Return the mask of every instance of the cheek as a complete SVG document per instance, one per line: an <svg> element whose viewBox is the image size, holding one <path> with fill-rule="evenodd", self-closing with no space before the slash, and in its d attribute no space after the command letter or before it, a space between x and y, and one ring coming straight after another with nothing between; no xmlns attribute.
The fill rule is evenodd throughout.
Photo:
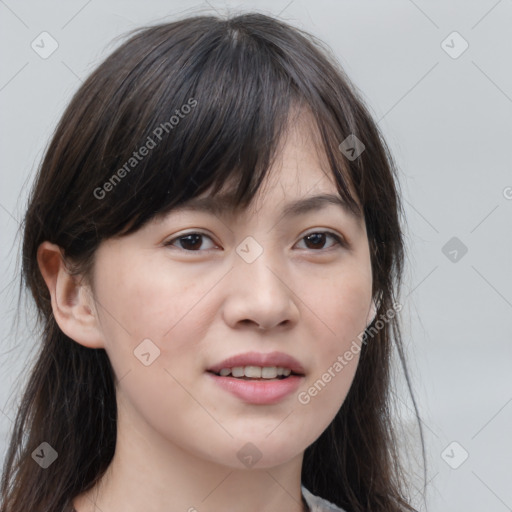
<svg viewBox="0 0 512 512"><path fill-rule="evenodd" d="M210 319L211 308L205 309L206 301L202 300L212 286L209 279L196 280L188 279L186 275L166 272L166 268L160 264L147 265L138 265L118 259L112 269L105 265L101 266L97 272L95 289L97 309L105 342L105 347L118 379L132 371L136 379L142 382L149 375L151 381L154 368L184 368L197 353L203 327ZM169 388L169 375L164 373L166 382L157 381L147 386L157 389ZM147 369L144 363L149 363ZM146 373L137 375L141 371Z"/></svg>
<svg viewBox="0 0 512 512"><path fill-rule="evenodd" d="M117 387L120 405L128 411L128 417L144 418L148 424L166 438L179 440L180 445L204 436L204 428L219 429L219 425L205 412L205 408L193 398L193 391L197 376L195 366L201 351L201 342L205 325L212 320L211 316L214 312L205 295L212 286L208 279L192 281L182 274L178 278L165 272L163 268L154 265L150 268L118 267L117 274L102 272L103 281L97 287L98 297L104 307L100 307L103 332L108 345L106 349L115 374L119 381Z"/></svg>
<svg viewBox="0 0 512 512"><path fill-rule="evenodd" d="M368 268L355 264L342 267L337 271L332 273L331 278L318 285L309 288L309 293L305 295L305 302L309 307L312 316L315 320L313 327L315 331L310 333L312 339L320 339L323 343L321 353L331 358L346 346L366 328L366 322L371 299L372 284L371 269L368 263Z"/></svg>
<svg viewBox="0 0 512 512"><path fill-rule="evenodd" d="M339 272L323 287L316 287L313 295L309 296L312 311L316 314L312 318L310 338L315 344L313 352L315 370L308 380L298 401L303 405L311 409L328 423L339 409L348 393L358 366L362 335L366 327L366 322L371 296L371 272L359 266L346 267Z"/></svg>
<svg viewBox="0 0 512 512"><path fill-rule="evenodd" d="M209 293L222 276L216 275L195 276L182 272L168 272L165 265L155 264L146 267L120 266L116 274L102 273L103 281L98 288L98 295L111 314L102 311L103 330L107 345L106 350L117 378L122 380L121 389L138 414L147 418L162 434L166 431L171 437L182 433L182 421L176 420L176 410L184 411L183 420L185 429L199 428L206 423L211 429L219 427L199 404L189 394L197 385L203 371L206 347L203 341L208 338L220 306L213 293Z"/></svg>
<svg viewBox="0 0 512 512"><path fill-rule="evenodd" d="M154 338L159 341L169 336L181 320L193 310L207 290L208 286L204 281L189 279L180 272L170 272L164 261L150 260L144 262L123 260L122 258L112 258L112 262L107 262L98 271L96 277L96 292L100 318L104 327L128 334L134 339Z"/></svg>

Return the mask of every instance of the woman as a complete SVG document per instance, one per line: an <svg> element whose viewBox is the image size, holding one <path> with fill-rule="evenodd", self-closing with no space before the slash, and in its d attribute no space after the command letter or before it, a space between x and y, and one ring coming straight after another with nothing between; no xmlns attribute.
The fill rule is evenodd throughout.
<svg viewBox="0 0 512 512"><path fill-rule="evenodd" d="M397 301L403 262L403 245L399 217L401 209L392 160L373 120L343 72L313 37L272 17L250 13L227 19L199 16L139 30L92 73L75 95L60 122L44 158L33 189L24 224L23 277L33 295L43 326L42 349L24 394L4 469L1 512L46 511L189 510L300 511L304 510L387 511L415 510L406 499L390 411L390 359L393 341L402 361Z"/></svg>

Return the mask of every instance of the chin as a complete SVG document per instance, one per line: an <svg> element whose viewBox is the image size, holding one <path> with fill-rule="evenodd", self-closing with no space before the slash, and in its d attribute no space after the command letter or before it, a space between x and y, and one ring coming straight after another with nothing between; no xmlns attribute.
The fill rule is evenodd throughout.
<svg viewBox="0 0 512 512"><path fill-rule="evenodd" d="M285 436L289 444L284 444L285 439L281 436L276 435L275 439L266 438L262 436L255 438L245 435L242 437L236 437L226 445L221 447L217 446L218 450L203 455L214 463L238 470L249 470L254 471L260 469L268 469L285 464L302 454L307 445L301 446L297 445L297 438L293 444L290 436Z"/></svg>

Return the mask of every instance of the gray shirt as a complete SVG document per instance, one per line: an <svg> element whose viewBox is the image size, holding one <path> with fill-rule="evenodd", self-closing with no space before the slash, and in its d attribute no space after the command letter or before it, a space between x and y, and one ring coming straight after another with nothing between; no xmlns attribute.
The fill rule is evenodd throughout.
<svg viewBox="0 0 512 512"><path fill-rule="evenodd" d="M310 492L303 486L301 486L302 493L308 505L311 512L345 512L345 511L332 503L320 497L314 495Z"/></svg>

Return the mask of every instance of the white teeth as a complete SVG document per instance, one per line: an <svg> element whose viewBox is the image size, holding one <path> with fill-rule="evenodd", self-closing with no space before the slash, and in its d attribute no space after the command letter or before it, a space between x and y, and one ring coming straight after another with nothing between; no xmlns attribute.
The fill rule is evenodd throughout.
<svg viewBox="0 0 512 512"><path fill-rule="evenodd" d="M278 374L277 368L275 367L263 367L261 371L261 377L270 379L272 378L276 378Z"/></svg>
<svg viewBox="0 0 512 512"><path fill-rule="evenodd" d="M233 377L243 377L244 375L244 367L235 367L233 368L232 369L232 373Z"/></svg>
<svg viewBox="0 0 512 512"><path fill-rule="evenodd" d="M244 369L245 376L251 378L261 378L262 376L262 369L261 367L253 366L246 366Z"/></svg>
<svg viewBox="0 0 512 512"><path fill-rule="evenodd" d="M286 377L291 374L291 369L282 367L270 367L248 366L243 367L223 368L219 371L220 376L229 376L230 374L234 377L242 377L272 379L282 376Z"/></svg>

